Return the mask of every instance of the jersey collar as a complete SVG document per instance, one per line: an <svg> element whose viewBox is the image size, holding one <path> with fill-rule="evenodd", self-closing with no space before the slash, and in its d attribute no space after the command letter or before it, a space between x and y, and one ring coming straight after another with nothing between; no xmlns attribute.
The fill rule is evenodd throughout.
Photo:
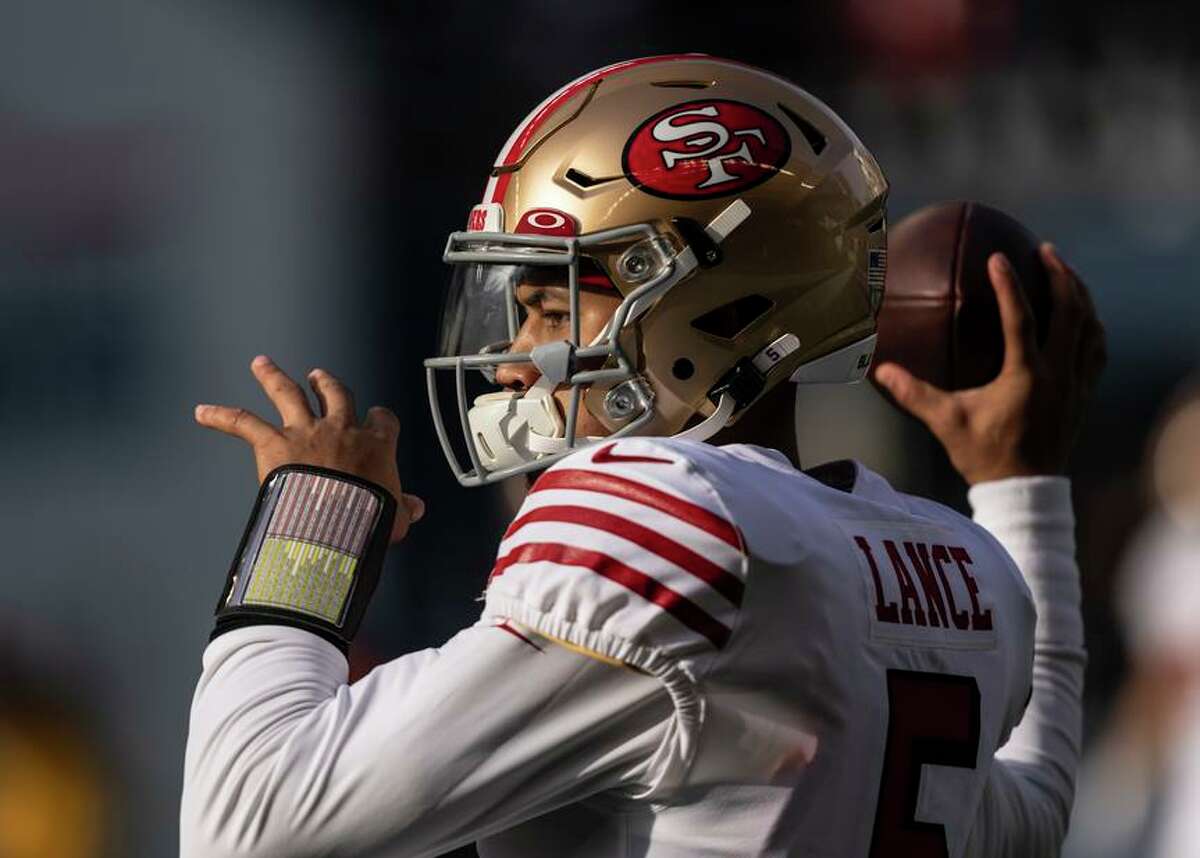
<svg viewBox="0 0 1200 858"><path fill-rule="evenodd" d="M828 462L800 472L830 487L879 504L904 509L906 505L900 493L895 490L886 479L856 460L842 459ZM785 455L776 449L750 444L732 444L721 446L725 450L734 454L789 473L798 473Z"/></svg>
<svg viewBox="0 0 1200 858"><path fill-rule="evenodd" d="M880 475L855 460L845 459L830 462L805 470L804 473L828 486L880 504L900 508L905 507L900 494Z"/></svg>

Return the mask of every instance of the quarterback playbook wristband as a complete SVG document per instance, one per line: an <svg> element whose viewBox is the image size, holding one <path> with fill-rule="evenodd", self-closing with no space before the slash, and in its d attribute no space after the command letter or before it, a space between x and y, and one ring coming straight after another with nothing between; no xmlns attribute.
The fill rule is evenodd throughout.
<svg viewBox="0 0 1200 858"><path fill-rule="evenodd" d="M235 628L259 624L291 625L319 634L345 653L357 630L380 573L396 511L396 499L382 487L341 472L306 465L285 465L270 472L263 482L216 610L216 624L212 638Z"/></svg>

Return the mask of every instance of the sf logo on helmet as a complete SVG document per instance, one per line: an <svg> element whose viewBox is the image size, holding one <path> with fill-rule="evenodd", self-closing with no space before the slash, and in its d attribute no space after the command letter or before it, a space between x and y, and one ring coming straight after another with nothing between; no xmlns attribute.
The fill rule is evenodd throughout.
<svg viewBox="0 0 1200 858"><path fill-rule="evenodd" d="M630 180L642 190L653 195L670 198L703 199L738 193L769 179L786 163L790 154L789 134L774 117L754 106L740 102L713 99L678 104L659 112L641 123L627 142L623 154L623 167Z"/></svg>

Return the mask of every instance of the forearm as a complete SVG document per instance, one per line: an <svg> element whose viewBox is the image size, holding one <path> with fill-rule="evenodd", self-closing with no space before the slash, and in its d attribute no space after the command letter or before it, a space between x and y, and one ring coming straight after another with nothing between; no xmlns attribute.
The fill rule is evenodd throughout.
<svg viewBox="0 0 1200 858"><path fill-rule="evenodd" d="M1031 696L1023 718L1005 745L996 754L996 774L989 788L981 823L1014 846L1012 854L1034 855L1056 854L1065 833L1072 803L1082 735L1082 695L1086 658L1080 602L1079 573L1075 558L1074 525L1069 482L1062 478L1037 477L997 481L974 486L969 495L976 521L989 530L1011 555L1031 589L1037 609Z"/></svg>

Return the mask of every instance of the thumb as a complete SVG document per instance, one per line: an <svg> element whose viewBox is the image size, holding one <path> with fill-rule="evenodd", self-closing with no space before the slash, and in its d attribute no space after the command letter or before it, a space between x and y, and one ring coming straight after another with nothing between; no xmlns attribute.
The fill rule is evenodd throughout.
<svg viewBox="0 0 1200 858"><path fill-rule="evenodd" d="M389 539L389 544L396 544L404 540L408 533L411 526L421 519L425 512L425 505L423 500L417 496L405 493L401 493L398 499L392 530Z"/></svg>
<svg viewBox="0 0 1200 858"><path fill-rule="evenodd" d="M944 405L950 394L938 387L917 377L897 363L887 362L880 365L874 372L875 379L893 398L901 407L928 425L932 423L935 415Z"/></svg>
<svg viewBox="0 0 1200 858"><path fill-rule="evenodd" d="M401 497L401 501L400 506L406 510L409 517L410 522L414 523L420 520L424 516L426 509L424 501L419 497L415 495L404 493Z"/></svg>

